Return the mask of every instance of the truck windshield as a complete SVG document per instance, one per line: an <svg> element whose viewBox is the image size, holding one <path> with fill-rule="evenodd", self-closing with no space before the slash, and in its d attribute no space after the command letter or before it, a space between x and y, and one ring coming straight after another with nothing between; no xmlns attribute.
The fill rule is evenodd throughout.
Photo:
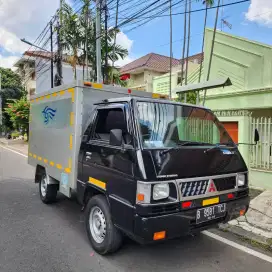
<svg viewBox="0 0 272 272"><path fill-rule="evenodd" d="M208 110L191 106L166 103L152 102L144 102L138 101L137 104L139 128L142 143L144 148L171 148L181 146L186 142L184 146L193 145L213 145L217 144L234 145L233 142L221 123L220 123L212 112Z"/></svg>

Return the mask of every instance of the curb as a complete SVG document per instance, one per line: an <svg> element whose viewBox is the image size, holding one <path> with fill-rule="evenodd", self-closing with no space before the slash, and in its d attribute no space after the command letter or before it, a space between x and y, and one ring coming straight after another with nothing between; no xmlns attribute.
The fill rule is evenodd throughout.
<svg viewBox="0 0 272 272"><path fill-rule="evenodd" d="M271 239L256 234L248 231L240 227L234 226L227 223L225 224L219 224L219 229L226 232L226 231L234 234L245 240L249 241L252 245L264 247L266 249L272 251L272 243Z"/></svg>
<svg viewBox="0 0 272 272"><path fill-rule="evenodd" d="M25 152L20 149L15 148L13 145L9 145L7 142L3 141L0 139L0 145L6 146L11 149L22 154L27 156L28 154L27 150L26 152Z"/></svg>

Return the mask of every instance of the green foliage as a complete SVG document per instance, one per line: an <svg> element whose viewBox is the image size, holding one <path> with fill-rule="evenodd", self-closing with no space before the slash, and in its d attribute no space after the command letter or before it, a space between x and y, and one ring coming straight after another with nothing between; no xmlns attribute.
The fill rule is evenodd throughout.
<svg viewBox="0 0 272 272"><path fill-rule="evenodd" d="M187 94L186 101L187 99L186 103L192 104L196 104L197 93L193 91L188 93ZM182 102L183 103L185 102L184 95L178 95L180 96L176 99L174 99L178 102Z"/></svg>
<svg viewBox="0 0 272 272"><path fill-rule="evenodd" d="M29 113L30 105L25 96L20 99L16 100L9 100L9 102L4 110L7 115L9 116L14 128L20 130L22 130L24 133L29 131L28 130L29 118Z"/></svg>
<svg viewBox="0 0 272 272"><path fill-rule="evenodd" d="M21 81L20 76L14 72L10 69L0 68L1 78L1 85L0 96L2 100L2 110L6 107L8 99L19 99L25 95L26 95L26 92L23 87ZM3 127L7 130L12 130L12 122L10 119L8 114L4 111L3 110L2 118Z"/></svg>

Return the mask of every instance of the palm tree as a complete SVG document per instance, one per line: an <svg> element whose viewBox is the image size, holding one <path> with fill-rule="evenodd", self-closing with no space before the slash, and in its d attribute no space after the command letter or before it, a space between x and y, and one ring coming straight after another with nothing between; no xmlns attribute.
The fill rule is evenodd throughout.
<svg viewBox="0 0 272 272"><path fill-rule="evenodd" d="M204 20L203 35L202 46L201 55L202 57L200 65L199 75L198 82L200 82L201 78L201 74L204 58L203 59L204 54L204 50L205 36L205 31L207 22L208 8L209 7L213 6L214 2L214 0L204 0L203 3L205 6L205 15ZM196 0L199 1L201 0Z"/></svg>
<svg viewBox="0 0 272 272"><path fill-rule="evenodd" d="M62 46L68 56L67 59L74 71L74 77L76 80L76 65L78 64L82 65L86 64L86 58L93 71L91 79L95 79L96 65L96 42L95 23L95 19L89 10L89 4L90 0L82 0L84 4L81 13L79 14L74 13L73 9L67 3L63 3L62 10L62 19L63 23L61 29ZM107 44L106 41L105 35L102 35L101 40L101 53L102 65L105 65L105 57L107 52L109 60L114 61L125 58L128 54L128 50L119 45L116 45L114 50L114 40L115 32L119 32L121 30L108 29L107 38ZM105 33L104 26L101 25L101 33ZM86 12L88 11L89 21L86 20Z"/></svg>
<svg viewBox="0 0 272 272"><path fill-rule="evenodd" d="M62 25L60 33L61 37L62 47L66 52L68 56L67 59L71 66L72 66L74 74L74 78L75 80L77 76L76 71L76 66L79 62L79 51L82 47L83 43L82 36L83 36L82 29L78 15L74 13L73 9L66 3L64 2L62 6Z"/></svg>

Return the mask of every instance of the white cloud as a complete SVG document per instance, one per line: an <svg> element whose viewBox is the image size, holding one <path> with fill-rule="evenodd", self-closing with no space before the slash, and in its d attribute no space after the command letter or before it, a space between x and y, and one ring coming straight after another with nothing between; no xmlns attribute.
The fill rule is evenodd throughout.
<svg viewBox="0 0 272 272"><path fill-rule="evenodd" d="M119 32L116 37L116 44L117 44L128 50L128 56L124 59L120 59L117 61L115 63L116 66L121 67L135 60L135 58L131 56L131 51L133 44L133 40L130 40L126 34L122 32Z"/></svg>
<svg viewBox="0 0 272 272"><path fill-rule="evenodd" d="M19 57L13 56L3 57L5 56L0 55L0 67L8 68L12 68L13 64L19 59Z"/></svg>
<svg viewBox="0 0 272 272"><path fill-rule="evenodd" d="M272 1L270 0L251 0L248 11L247 12L245 15L246 19L252 22L256 22L264 25L272 27Z"/></svg>
<svg viewBox="0 0 272 272"><path fill-rule="evenodd" d="M119 59L115 64L115 66L120 67L121 67L135 60L137 58L134 58L130 56L126 57L126 58L122 60L123 59Z"/></svg>
<svg viewBox="0 0 272 272"><path fill-rule="evenodd" d="M117 44L125 48L130 52L133 45L133 40L130 40L126 34L122 32L119 32L116 36L116 44Z"/></svg>
<svg viewBox="0 0 272 272"><path fill-rule="evenodd" d="M14 34L8 31L4 28L0 27L0 46L4 48L6 51L14 53L22 53L30 46L28 46L20 41L20 39Z"/></svg>

